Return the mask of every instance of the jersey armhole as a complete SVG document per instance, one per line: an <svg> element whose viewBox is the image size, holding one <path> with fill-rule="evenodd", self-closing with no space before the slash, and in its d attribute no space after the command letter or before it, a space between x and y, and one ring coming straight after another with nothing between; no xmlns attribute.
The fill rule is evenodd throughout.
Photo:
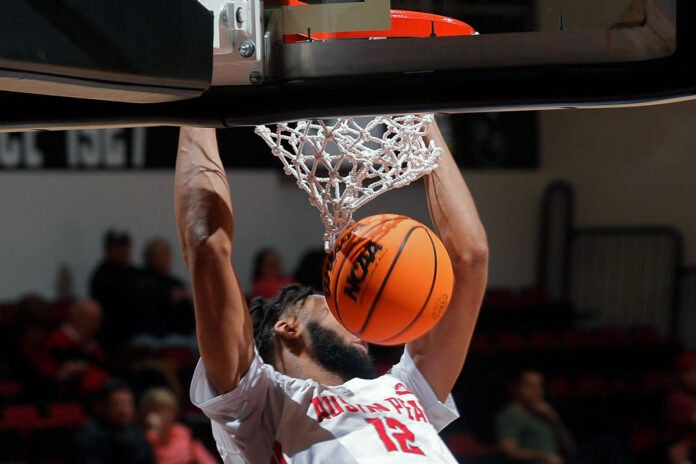
<svg viewBox="0 0 696 464"><path fill-rule="evenodd" d="M439 400L428 382L417 367L408 351L407 347L404 347L404 351L400 360L388 373L404 382L415 394L421 402L431 422L438 432L445 428L446 426L459 417L459 412L450 393L444 403Z"/></svg>

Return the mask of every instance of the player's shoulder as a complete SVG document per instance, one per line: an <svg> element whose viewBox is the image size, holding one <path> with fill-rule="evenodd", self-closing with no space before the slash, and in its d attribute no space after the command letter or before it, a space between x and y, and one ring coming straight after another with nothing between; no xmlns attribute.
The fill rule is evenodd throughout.
<svg viewBox="0 0 696 464"><path fill-rule="evenodd" d="M401 380L388 372L384 374L371 379L358 378L354 378L348 381L343 384L333 388L340 390L346 389L355 392L366 391L364 392L384 390L387 389L392 392L399 391L408 391L408 387Z"/></svg>
<svg viewBox="0 0 696 464"><path fill-rule="evenodd" d="M269 378L273 385L284 390L303 391L314 389L320 389L324 386L312 378L302 379L290 376L280 372L272 365L268 363L267 364L256 350L255 355L252 365L258 373L256 374L262 374Z"/></svg>

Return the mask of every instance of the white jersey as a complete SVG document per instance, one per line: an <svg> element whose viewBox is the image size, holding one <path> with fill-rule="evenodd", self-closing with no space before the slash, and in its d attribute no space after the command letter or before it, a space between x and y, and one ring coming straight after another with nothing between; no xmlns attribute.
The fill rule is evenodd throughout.
<svg viewBox="0 0 696 464"><path fill-rule="evenodd" d="M387 374L373 380L353 379L339 386L326 386L311 380L295 379L279 373L256 353L248 372L233 391L218 396L208 381L203 363L199 361L191 385L191 401L212 420L213 435L224 464L341 463L457 463L437 432L459 416L450 394L445 403L440 402L406 350L401 359Z"/></svg>

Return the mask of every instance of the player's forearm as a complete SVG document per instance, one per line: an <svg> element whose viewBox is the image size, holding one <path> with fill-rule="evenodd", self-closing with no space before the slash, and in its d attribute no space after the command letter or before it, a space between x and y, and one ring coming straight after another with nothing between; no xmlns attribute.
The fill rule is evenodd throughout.
<svg viewBox="0 0 696 464"><path fill-rule="evenodd" d="M233 220L229 189L218 151L214 129L181 128L175 178L175 208L179 237L192 280L196 328L200 351L208 378L218 393L231 391L248 369L253 356L253 333L244 294L231 264L233 232Z"/></svg>
<svg viewBox="0 0 696 464"><path fill-rule="evenodd" d="M426 178L428 202L432 219L440 237L448 251L453 262L456 273L459 267L481 266L486 264L488 259L488 249L486 235L471 194L438 128L434 126L429 138L444 150L439 163L439 167Z"/></svg>
<svg viewBox="0 0 696 464"><path fill-rule="evenodd" d="M206 129L182 127L180 132L179 147L177 158L175 176L175 208L178 231L182 248L187 264L191 266L190 259L198 248L214 235L218 236L217 242L226 242L231 247L233 236L233 220L229 188L218 150L214 129Z"/></svg>
<svg viewBox="0 0 696 464"><path fill-rule="evenodd" d="M454 385L464 364L486 285L488 256L486 236L471 195L438 129L435 127L432 136L435 141L444 151L437 169L426 178L427 197L432 219L452 261L455 281L448 309L434 328L424 336L408 345L409 353L439 399L443 402Z"/></svg>

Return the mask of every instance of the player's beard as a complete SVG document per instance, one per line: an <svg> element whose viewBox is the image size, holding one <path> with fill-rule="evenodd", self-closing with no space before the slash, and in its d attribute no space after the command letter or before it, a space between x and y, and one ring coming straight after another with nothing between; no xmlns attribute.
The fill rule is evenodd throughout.
<svg viewBox="0 0 696 464"><path fill-rule="evenodd" d="M371 357L357 348L344 343L338 333L330 329L326 329L315 322L309 322L307 327L314 352L315 358L320 365L331 372L340 376L345 382L353 378L373 379L378 376Z"/></svg>

